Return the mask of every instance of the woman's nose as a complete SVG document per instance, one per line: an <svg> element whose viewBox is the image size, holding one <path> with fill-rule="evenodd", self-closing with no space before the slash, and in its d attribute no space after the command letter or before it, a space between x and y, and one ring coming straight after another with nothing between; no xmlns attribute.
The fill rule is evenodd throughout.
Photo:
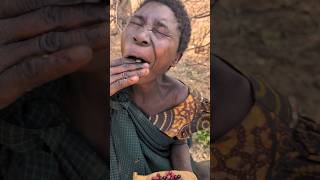
<svg viewBox="0 0 320 180"><path fill-rule="evenodd" d="M148 33L150 32L147 30L142 30L144 31L137 32L133 37L134 44L135 42L137 45L146 47L150 45L150 38Z"/></svg>

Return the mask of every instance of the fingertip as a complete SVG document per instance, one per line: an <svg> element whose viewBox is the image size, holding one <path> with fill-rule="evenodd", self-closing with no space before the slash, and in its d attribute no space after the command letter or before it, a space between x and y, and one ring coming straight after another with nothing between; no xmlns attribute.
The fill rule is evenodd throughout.
<svg viewBox="0 0 320 180"><path fill-rule="evenodd" d="M64 71L72 72L90 63L90 62L93 58L93 52L91 48L86 46L75 46L77 47L73 47L63 50L59 51L50 55L49 56L53 64L53 66L58 66L60 70Z"/></svg>
<svg viewBox="0 0 320 180"><path fill-rule="evenodd" d="M131 81L138 81L139 79L139 77L137 76L133 76L128 79Z"/></svg>
<svg viewBox="0 0 320 180"><path fill-rule="evenodd" d="M70 47L69 52L70 58L72 59L82 61L80 60L89 61L91 60L93 56L93 52L91 48L86 46L79 46L71 48Z"/></svg>
<svg viewBox="0 0 320 180"><path fill-rule="evenodd" d="M148 63L144 63L141 65L145 68L149 68L149 64Z"/></svg>
<svg viewBox="0 0 320 180"><path fill-rule="evenodd" d="M147 76L149 73L150 72L149 69L145 68L139 71L141 72L140 75L143 76Z"/></svg>

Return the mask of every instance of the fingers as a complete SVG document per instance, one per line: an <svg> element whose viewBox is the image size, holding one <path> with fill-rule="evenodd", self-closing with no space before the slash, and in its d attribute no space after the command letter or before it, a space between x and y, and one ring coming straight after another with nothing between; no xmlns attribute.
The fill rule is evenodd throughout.
<svg viewBox="0 0 320 180"><path fill-rule="evenodd" d="M59 7L55 6L53 7L49 6L27 14L15 18L0 20L1 25L0 30L0 39L2 44L11 42L23 39L27 39L36 35L45 33L50 30L63 30L77 27L86 24L101 22L107 20L107 13L105 7L97 5L78 5L80 6L66 7Z"/></svg>
<svg viewBox="0 0 320 180"><path fill-rule="evenodd" d="M120 58L122 59L118 59L111 62L110 75L110 96L111 96L117 92L122 89L130 86L138 82L140 78L145 76L149 74L149 64L145 63L141 64L142 63L135 63L134 61L124 58Z"/></svg>
<svg viewBox="0 0 320 180"><path fill-rule="evenodd" d="M101 25L88 27L77 30L70 31L66 32L51 32L46 34L42 36L38 39L36 39L36 42L38 42L37 50L41 52L54 52L65 47L69 47L76 44L79 45L83 45L92 47L94 50L101 49L105 48L107 44L106 39L107 41L107 34L105 33L106 25L107 24L103 23Z"/></svg>
<svg viewBox="0 0 320 180"><path fill-rule="evenodd" d="M142 77L148 74L149 73L149 69L141 69L139 70L131 71L127 71L122 73L110 76L110 82L111 84L122 79L126 79L130 78L134 76Z"/></svg>
<svg viewBox="0 0 320 180"><path fill-rule="evenodd" d="M113 67L121 65L127 63L127 64L131 64L136 63L134 60L126 58L121 58L111 61L110 66L111 67Z"/></svg>
<svg viewBox="0 0 320 180"><path fill-rule="evenodd" d="M141 63L125 63L119 66L115 66L110 68L110 75L112 75L122 73L128 71L130 71L143 68L149 68L149 64L145 63L141 64Z"/></svg>
<svg viewBox="0 0 320 180"><path fill-rule="evenodd" d="M82 46L83 47L76 47L61 51L50 55L46 57L39 57L28 60L16 65L5 71L1 74L0 79L0 87L1 91L0 96L0 109L4 107L14 101L18 97L22 95L26 90L29 90L37 86L65 75L75 71L90 61L92 57L92 51L90 48Z"/></svg>
<svg viewBox="0 0 320 180"><path fill-rule="evenodd" d="M37 9L48 6L55 5L71 5L83 3L99 3L100 0L2 0L0 8L0 18L7 17L11 17L15 16Z"/></svg>
<svg viewBox="0 0 320 180"><path fill-rule="evenodd" d="M123 89L132 85L138 82L139 81L139 77L138 76L134 76L132 77L131 77L127 79L122 79L118 81L113 82L115 83L110 84L110 96L111 96L122 89Z"/></svg>
<svg viewBox="0 0 320 180"><path fill-rule="evenodd" d="M51 32L43 35L39 37L35 38L29 40L8 45L4 47L0 47L0 59L3 59L0 62L0 72L1 72L11 66L18 63L27 57L34 55L42 54L47 53L51 53L59 50L77 45L81 45L88 46L94 49L103 49L107 45L106 41L107 35L105 32L105 24L101 24L98 26L93 26L85 28L79 30L75 30L67 32ZM13 53L7 53L9 52L15 52Z"/></svg>

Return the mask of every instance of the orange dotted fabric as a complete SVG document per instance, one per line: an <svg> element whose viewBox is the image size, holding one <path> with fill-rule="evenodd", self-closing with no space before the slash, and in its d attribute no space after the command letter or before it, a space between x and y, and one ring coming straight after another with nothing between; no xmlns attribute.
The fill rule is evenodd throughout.
<svg viewBox="0 0 320 180"><path fill-rule="evenodd" d="M176 137L179 139L185 139L191 137L192 133L193 133L199 130L206 129L210 129L210 105L209 101L202 97L200 93L193 90L189 90L189 94L185 101L179 104L171 109L167 110L149 118L152 123L156 126L163 132L170 137Z"/></svg>

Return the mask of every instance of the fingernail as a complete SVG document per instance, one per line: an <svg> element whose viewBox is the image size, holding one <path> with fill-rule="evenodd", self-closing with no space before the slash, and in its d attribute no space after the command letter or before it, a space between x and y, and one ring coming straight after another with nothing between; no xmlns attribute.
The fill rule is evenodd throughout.
<svg viewBox="0 0 320 180"><path fill-rule="evenodd" d="M54 56L60 59L68 59L69 61L76 62L88 62L92 59L93 53L91 49L87 47L83 46L79 46L77 47L73 47L69 49L57 52L52 54Z"/></svg>
<svg viewBox="0 0 320 180"><path fill-rule="evenodd" d="M146 68L150 67L149 66L149 64L147 63L143 63L142 66Z"/></svg>
<svg viewBox="0 0 320 180"><path fill-rule="evenodd" d="M129 80L134 81L140 80L139 79L139 77L137 76L133 76L129 78Z"/></svg>

